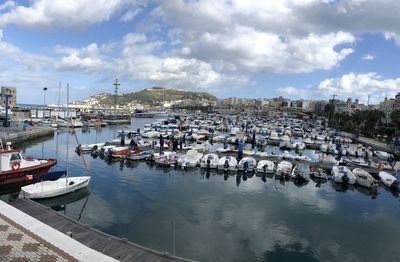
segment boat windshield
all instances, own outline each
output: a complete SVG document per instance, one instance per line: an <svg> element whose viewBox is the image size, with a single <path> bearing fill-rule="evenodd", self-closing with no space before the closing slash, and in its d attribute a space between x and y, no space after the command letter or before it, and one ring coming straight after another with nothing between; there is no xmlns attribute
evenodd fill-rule
<svg viewBox="0 0 400 262"><path fill-rule="evenodd" d="M15 153L11 155L10 160L11 161L16 161L21 160L21 157L19 153Z"/></svg>

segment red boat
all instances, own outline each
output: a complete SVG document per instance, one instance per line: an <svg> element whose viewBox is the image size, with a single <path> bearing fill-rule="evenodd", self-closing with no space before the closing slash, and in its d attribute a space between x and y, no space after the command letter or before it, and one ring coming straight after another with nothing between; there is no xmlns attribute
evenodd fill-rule
<svg viewBox="0 0 400 262"><path fill-rule="evenodd" d="M129 147L117 147L109 149L108 154L109 157L116 158L125 158L130 152Z"/></svg>
<svg viewBox="0 0 400 262"><path fill-rule="evenodd" d="M23 182L33 176L30 175L39 175L48 173L49 169L57 163L57 159L34 159L21 156L20 150L11 147L11 143L8 142L6 148L0 147L0 185Z"/></svg>

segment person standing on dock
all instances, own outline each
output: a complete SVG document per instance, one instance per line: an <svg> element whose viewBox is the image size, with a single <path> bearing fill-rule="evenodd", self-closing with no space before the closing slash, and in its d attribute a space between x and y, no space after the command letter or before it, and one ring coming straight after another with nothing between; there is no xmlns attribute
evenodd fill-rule
<svg viewBox="0 0 400 262"><path fill-rule="evenodd" d="M164 141L162 134L160 134L160 138L159 142L160 146L160 155L161 155L163 151Z"/></svg>
<svg viewBox="0 0 400 262"><path fill-rule="evenodd" d="M126 131L122 130L121 135L121 146L125 146L125 132Z"/></svg>
<svg viewBox="0 0 400 262"><path fill-rule="evenodd" d="M240 138L238 145L238 160L239 162L242 158L244 146L244 143L243 138Z"/></svg>

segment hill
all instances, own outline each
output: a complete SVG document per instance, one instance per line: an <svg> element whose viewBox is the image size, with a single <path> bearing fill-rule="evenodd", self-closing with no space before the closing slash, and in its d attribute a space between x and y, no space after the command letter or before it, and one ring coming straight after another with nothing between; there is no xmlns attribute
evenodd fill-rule
<svg viewBox="0 0 400 262"><path fill-rule="evenodd" d="M164 101L169 102L181 100L185 100L189 99L198 101L205 100L214 101L218 99L216 97L205 92L197 92L175 89L166 88L162 87L154 87L146 89L136 92L118 95L117 100L117 105L122 106L127 105L133 103L138 103L147 105L152 106L161 105ZM86 103L95 104L107 107L114 105L114 100L115 98L113 94L102 93L90 97L82 101L75 102L78 103Z"/></svg>

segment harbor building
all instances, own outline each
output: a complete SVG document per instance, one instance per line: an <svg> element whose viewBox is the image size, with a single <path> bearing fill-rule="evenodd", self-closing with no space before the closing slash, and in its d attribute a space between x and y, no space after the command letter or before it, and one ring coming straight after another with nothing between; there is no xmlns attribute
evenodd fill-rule
<svg viewBox="0 0 400 262"><path fill-rule="evenodd" d="M16 107L17 97L16 87L2 86L1 89L1 94L5 94L12 95L12 97L9 97L8 100L9 108L13 108ZM1 105L4 109L6 105L6 97L1 96Z"/></svg>

